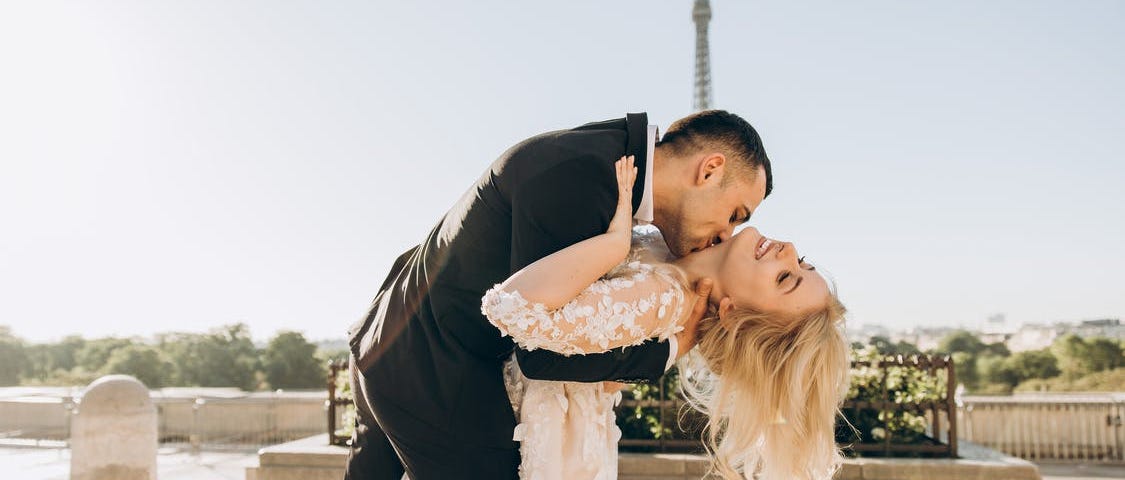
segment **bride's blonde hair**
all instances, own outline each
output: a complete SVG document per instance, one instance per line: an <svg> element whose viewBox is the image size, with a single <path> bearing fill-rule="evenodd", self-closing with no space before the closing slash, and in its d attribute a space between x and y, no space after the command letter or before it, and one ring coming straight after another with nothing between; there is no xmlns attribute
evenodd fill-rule
<svg viewBox="0 0 1125 480"><path fill-rule="evenodd" d="M704 443L713 460L711 469L726 479L759 478L766 480L785 479L829 479L844 461L835 441L835 419L849 387L849 344L843 329L845 308L831 291L824 307L810 314L795 318L737 309L721 321L713 309L699 322L697 350L681 366L681 388L690 405L707 415L708 422L704 430Z"/></svg>
<svg viewBox="0 0 1125 480"><path fill-rule="evenodd" d="M712 470L727 480L758 477L763 480L830 479L844 460L835 440L835 420L849 388L850 346L844 331L845 307L831 289L822 308L799 317L770 314L737 307L721 320L713 306L697 326L697 348L680 362L680 387L689 404L709 417L702 438L712 460ZM670 257L643 256L647 248L658 248L656 237L634 236L631 260L647 261L678 279L685 292L693 292L685 271L667 261ZM611 276L628 274L634 266L625 264L611 272Z"/></svg>

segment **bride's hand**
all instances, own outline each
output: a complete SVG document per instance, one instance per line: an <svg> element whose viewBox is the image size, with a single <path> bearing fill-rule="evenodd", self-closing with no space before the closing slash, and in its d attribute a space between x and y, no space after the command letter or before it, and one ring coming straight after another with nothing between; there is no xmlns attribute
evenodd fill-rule
<svg viewBox="0 0 1125 480"><path fill-rule="evenodd" d="M631 240L632 224L632 190L637 174L637 169L634 165L634 156L621 157L615 164L619 195L616 211L610 223L606 233L620 236L624 241L628 246Z"/></svg>

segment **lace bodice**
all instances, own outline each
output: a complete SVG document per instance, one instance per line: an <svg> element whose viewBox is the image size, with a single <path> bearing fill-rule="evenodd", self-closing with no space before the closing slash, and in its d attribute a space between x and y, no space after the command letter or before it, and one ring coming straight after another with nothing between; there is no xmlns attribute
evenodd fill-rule
<svg viewBox="0 0 1125 480"><path fill-rule="evenodd" d="M497 286L487 292L482 300L482 312L505 336L510 336L524 349L542 348L568 355L603 352L613 348L641 343L650 337L666 338L681 330L680 322L684 316L685 293L674 268L660 262L668 258L661 238L634 229L633 246L627 259L568 303L554 310L526 299L517 291L508 292ZM513 440L521 442L520 480L612 480L617 478L617 444L622 434L615 422L614 406L622 399L621 392L608 392L602 382L587 383L534 380L524 377L513 354L504 364L505 386L519 423L513 433Z"/></svg>
<svg viewBox="0 0 1125 480"><path fill-rule="evenodd" d="M487 291L482 300L482 313L506 336L511 336L520 347L529 350L541 348L567 355L605 352L614 348L639 344L650 338L665 339L681 330L680 324L684 316L685 292L672 266L647 263L637 259L639 255L634 254L609 274L583 290L576 298L559 308L550 310L540 303L528 301L517 291L506 291L497 286Z"/></svg>

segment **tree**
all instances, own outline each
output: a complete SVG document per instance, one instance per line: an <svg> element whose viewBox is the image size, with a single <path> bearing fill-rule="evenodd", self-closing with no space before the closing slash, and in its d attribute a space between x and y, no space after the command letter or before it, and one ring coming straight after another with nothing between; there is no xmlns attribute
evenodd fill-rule
<svg viewBox="0 0 1125 480"><path fill-rule="evenodd" d="M1017 352L1007 359L1008 366L1021 381L1032 379L1045 379L1057 376L1061 373L1058 367L1058 359L1047 349Z"/></svg>
<svg viewBox="0 0 1125 480"><path fill-rule="evenodd" d="M259 369L258 353L252 342L246 325L241 323L217 328L206 334L174 333L158 335L159 347L176 367L176 374L173 379L175 385L211 387L235 387L247 390L257 390L258 384L255 373Z"/></svg>
<svg viewBox="0 0 1125 480"><path fill-rule="evenodd" d="M1019 383L1020 379L1016 373L1006 361L1006 358L994 355L983 355L976 358L976 369L981 380L1000 387L992 389L992 393L1008 393Z"/></svg>
<svg viewBox="0 0 1125 480"><path fill-rule="evenodd" d="M979 378L976 368L976 359L973 354L957 351L950 356L954 363L954 368L956 380L965 386L967 390L972 390L976 388L979 382Z"/></svg>
<svg viewBox="0 0 1125 480"><path fill-rule="evenodd" d="M168 386L169 374L173 369L172 363L168 361L160 351L151 346L140 344L134 344L121 348L115 349L108 359L105 369L106 373L131 375L139 380L151 389Z"/></svg>
<svg viewBox="0 0 1125 480"><path fill-rule="evenodd" d="M879 354L886 355L908 355L921 353L915 345L905 341L893 342L888 338L883 336L873 336L868 343L873 346ZM853 348L859 349L863 348L862 344L857 348L853 344Z"/></svg>
<svg viewBox="0 0 1125 480"><path fill-rule="evenodd" d="M278 334L271 340L263 353L263 365L266 379L271 388L279 389L314 388L324 388L328 373L316 355L316 346L306 340L304 336L297 332L286 331Z"/></svg>
<svg viewBox="0 0 1125 480"><path fill-rule="evenodd" d="M1125 365L1125 359L1120 344L1109 339L1103 338L1094 338L1087 341L1074 334L1069 334L1057 339L1050 348L1052 353L1057 357L1059 368L1068 379L1075 379L1096 372L1113 369Z"/></svg>
<svg viewBox="0 0 1125 480"><path fill-rule="evenodd" d="M27 361L27 357L22 340L12 335L9 327L5 326L0 326L0 386L10 386L19 385L21 374L26 367Z"/></svg>
<svg viewBox="0 0 1125 480"><path fill-rule="evenodd" d="M25 350L28 361L23 370L25 378L46 382L57 376L65 376L75 367L77 352L83 348L86 342L81 336L71 335L56 343L35 344L27 346Z"/></svg>
<svg viewBox="0 0 1125 480"><path fill-rule="evenodd" d="M1125 353L1119 343L1107 338L1101 337L1096 337L1087 340L1089 360L1089 364L1093 372L1099 372L1125 366Z"/></svg>
<svg viewBox="0 0 1125 480"><path fill-rule="evenodd" d="M105 338L95 339L86 341L82 347L75 353L75 360L76 366L83 368L85 371L95 373L105 373L108 360L115 350L129 346L133 344L132 340L124 338L108 337Z"/></svg>
<svg viewBox="0 0 1125 480"><path fill-rule="evenodd" d="M984 350L986 346L981 340L970 332L963 330L958 330L948 334L940 340L936 350L941 353L951 354L955 352L963 352L974 356Z"/></svg>
<svg viewBox="0 0 1125 480"><path fill-rule="evenodd" d="M987 344L984 348L981 353L988 355L1003 357L1007 357L1011 355L1011 353L1007 346L1002 342L997 342L995 343Z"/></svg>

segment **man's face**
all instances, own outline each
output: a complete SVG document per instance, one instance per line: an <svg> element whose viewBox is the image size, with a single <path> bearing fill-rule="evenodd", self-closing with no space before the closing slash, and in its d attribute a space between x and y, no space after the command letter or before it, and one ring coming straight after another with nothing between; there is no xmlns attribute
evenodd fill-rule
<svg viewBox="0 0 1125 480"><path fill-rule="evenodd" d="M671 252L677 256L683 256L694 251L698 251L731 238L734 227L745 222L759 206L765 195L765 171L761 166L752 179L732 178L726 186L721 185L723 175L732 174L731 170L722 165L710 170L710 176L698 169L694 174L691 186L685 189L681 199L657 226L661 231ZM703 165L704 170L710 167Z"/></svg>

